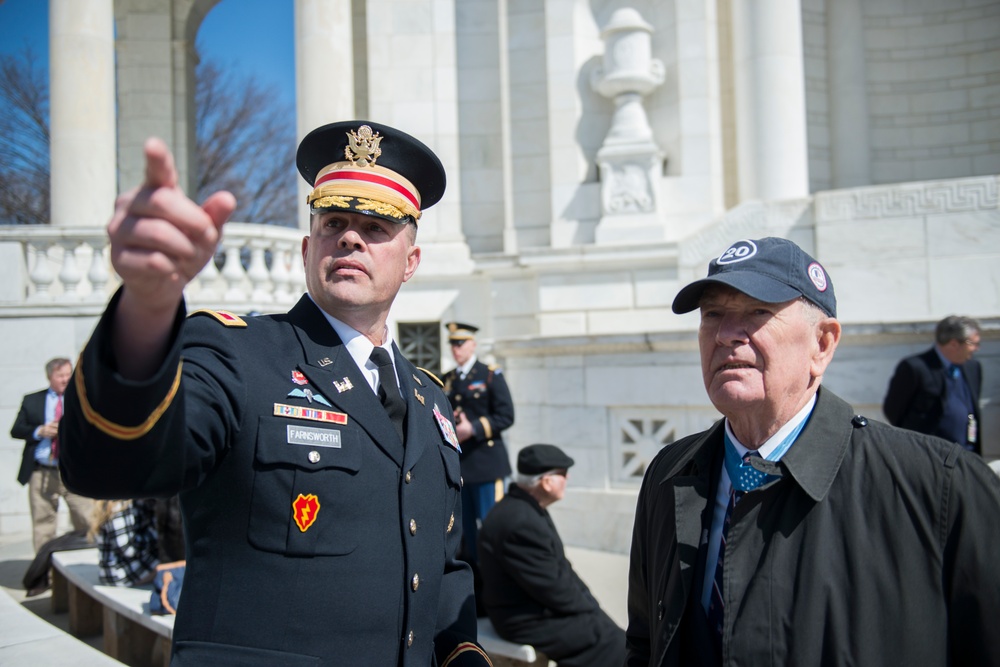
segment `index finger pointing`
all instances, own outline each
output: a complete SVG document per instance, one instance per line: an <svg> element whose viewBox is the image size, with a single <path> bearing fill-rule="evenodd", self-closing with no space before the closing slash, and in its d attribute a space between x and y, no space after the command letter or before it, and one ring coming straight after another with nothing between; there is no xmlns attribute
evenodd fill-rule
<svg viewBox="0 0 1000 667"><path fill-rule="evenodd" d="M159 138L151 137L144 143L144 150L146 161L146 170L144 187L154 188L163 187L177 187L178 177L172 154L166 144Z"/></svg>

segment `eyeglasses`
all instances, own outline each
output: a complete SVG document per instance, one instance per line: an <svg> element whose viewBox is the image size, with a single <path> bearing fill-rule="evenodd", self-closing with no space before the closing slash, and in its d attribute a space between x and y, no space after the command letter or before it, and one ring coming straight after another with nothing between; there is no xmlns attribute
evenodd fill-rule
<svg viewBox="0 0 1000 667"><path fill-rule="evenodd" d="M969 338L963 340L962 343L968 347L972 349L978 349L980 346L981 339L977 338L975 339Z"/></svg>

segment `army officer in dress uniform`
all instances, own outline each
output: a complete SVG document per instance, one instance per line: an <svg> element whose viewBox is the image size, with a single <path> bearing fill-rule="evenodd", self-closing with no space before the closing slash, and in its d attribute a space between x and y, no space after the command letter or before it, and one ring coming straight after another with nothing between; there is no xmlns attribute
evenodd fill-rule
<svg viewBox="0 0 1000 667"><path fill-rule="evenodd" d="M509 458L502 437L502 431L513 425L514 413L512 399L501 369L495 365L488 365L477 360L475 334L479 327L459 322L446 323L449 341L457 367L444 375L444 385L455 412L456 431L461 447L461 467L464 483L462 492L464 548L462 557L475 566L478 561L476 547L478 528L489 511L504 495L504 479L512 473Z"/></svg>
<svg viewBox="0 0 1000 667"><path fill-rule="evenodd" d="M145 184L119 198L109 228L112 262L122 281L83 353L66 397L61 465L67 488L102 499L180 494L187 541L187 572L173 636L172 665L448 666L489 665L477 639L470 567L456 558L461 539L460 462L448 399L432 375L413 366L395 346L385 320L399 287L417 270L421 252L414 243L421 212L442 198L446 179L440 160L421 142L393 128L363 120L321 126L301 140L296 166L310 185L310 232L301 247L308 291L289 312L244 319L219 310L186 314L182 289L211 259L235 202L228 192L215 193L199 207L180 191L171 154L160 140L147 141Z"/></svg>

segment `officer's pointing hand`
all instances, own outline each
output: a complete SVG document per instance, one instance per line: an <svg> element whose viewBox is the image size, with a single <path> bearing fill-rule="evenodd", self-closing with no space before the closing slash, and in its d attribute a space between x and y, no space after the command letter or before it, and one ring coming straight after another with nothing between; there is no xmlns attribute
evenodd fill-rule
<svg viewBox="0 0 1000 667"><path fill-rule="evenodd" d="M222 225L235 209L236 201L231 193L224 191L214 193L200 206L186 196L178 185L178 176L172 155L162 139L150 138L145 143L146 172L144 185L118 197L114 214L108 226L112 263L123 282L130 300L150 310L175 310L184 288L201 270L213 256L220 238Z"/></svg>

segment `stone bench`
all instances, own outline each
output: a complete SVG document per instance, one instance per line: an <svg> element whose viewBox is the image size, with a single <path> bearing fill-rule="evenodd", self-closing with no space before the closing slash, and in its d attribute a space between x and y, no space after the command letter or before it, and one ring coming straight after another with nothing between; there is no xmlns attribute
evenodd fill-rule
<svg viewBox="0 0 1000 667"><path fill-rule="evenodd" d="M99 578L98 555L96 548L54 553L52 557L52 605L55 612L69 612L69 631L76 637L94 636L103 632L104 650L107 655L131 665L169 666L170 648L174 619L173 615L150 615L149 600L152 586L119 587L100 584ZM495 667L549 667L555 665L531 646L513 643L499 637L488 618L478 618L478 640L489 655Z"/></svg>
<svg viewBox="0 0 1000 667"><path fill-rule="evenodd" d="M550 661L542 654L538 652L530 645L517 644L503 639L498 635L488 618L482 617L478 619L478 642L488 654L494 667L551 667L556 664Z"/></svg>
<svg viewBox="0 0 1000 667"><path fill-rule="evenodd" d="M119 663L106 655L73 637L33 613L5 592L0 589L0 661L0 665L73 665L79 667L121 667Z"/></svg>
<svg viewBox="0 0 1000 667"><path fill-rule="evenodd" d="M52 555L52 607L54 612L69 612L70 633L77 637L87 637L103 633L103 648L107 655L127 664L139 667L169 666L174 615L150 615L149 602L153 585L126 587L102 585L99 580L98 553L96 548L72 551L57 552Z"/></svg>

